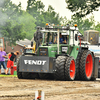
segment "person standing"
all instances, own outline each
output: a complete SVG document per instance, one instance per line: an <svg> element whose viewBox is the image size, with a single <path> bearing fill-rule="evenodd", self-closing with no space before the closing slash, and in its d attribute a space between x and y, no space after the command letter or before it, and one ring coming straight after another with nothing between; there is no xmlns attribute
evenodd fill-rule
<svg viewBox="0 0 100 100"><path fill-rule="evenodd" d="M7 56L6 57L6 52L4 51L2 47L0 47L0 75L1 73L1 64L3 66L5 74L7 74L6 69L5 59Z"/></svg>
<svg viewBox="0 0 100 100"><path fill-rule="evenodd" d="M14 66L14 62L17 55L19 55L19 51L15 51L17 52L12 53L14 52L9 53L8 56L7 69L7 74L9 70L9 67L11 70L11 66Z"/></svg>

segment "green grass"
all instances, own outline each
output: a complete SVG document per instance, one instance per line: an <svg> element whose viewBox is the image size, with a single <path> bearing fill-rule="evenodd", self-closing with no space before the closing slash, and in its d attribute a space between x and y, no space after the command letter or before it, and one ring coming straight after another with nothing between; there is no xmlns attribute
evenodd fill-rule
<svg viewBox="0 0 100 100"><path fill-rule="evenodd" d="M1 74L0 77L17 77L17 75L5 75Z"/></svg>

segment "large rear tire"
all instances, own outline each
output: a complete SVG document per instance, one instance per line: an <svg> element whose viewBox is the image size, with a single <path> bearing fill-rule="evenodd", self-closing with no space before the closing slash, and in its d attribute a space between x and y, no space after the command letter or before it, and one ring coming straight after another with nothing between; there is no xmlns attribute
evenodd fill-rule
<svg viewBox="0 0 100 100"><path fill-rule="evenodd" d="M22 72L19 72L20 63L19 59L20 61L20 57L17 62L17 76L19 79L23 79Z"/></svg>
<svg viewBox="0 0 100 100"><path fill-rule="evenodd" d="M64 56L58 56L55 63L55 68L56 70L54 76L56 80L66 80L65 77L65 66L66 58L68 57Z"/></svg>
<svg viewBox="0 0 100 100"><path fill-rule="evenodd" d="M80 61L80 68L78 69L80 69L79 73L80 71L80 76L82 80L88 81L91 80L93 73L93 68L94 62L93 53L92 55L91 51L87 50L85 50L82 54Z"/></svg>
<svg viewBox="0 0 100 100"><path fill-rule="evenodd" d="M75 79L76 69L75 65L75 61L73 57L69 56L66 61L65 66L65 79L71 81L73 81Z"/></svg>
<svg viewBox="0 0 100 100"><path fill-rule="evenodd" d="M100 78L100 61L99 59L99 63L98 72L98 78Z"/></svg>
<svg viewBox="0 0 100 100"><path fill-rule="evenodd" d="M81 56L84 51L84 50L84 49L80 51L82 52L79 52L75 63L76 65L76 71L75 80L80 80L80 71L79 73L80 70L79 69Z"/></svg>

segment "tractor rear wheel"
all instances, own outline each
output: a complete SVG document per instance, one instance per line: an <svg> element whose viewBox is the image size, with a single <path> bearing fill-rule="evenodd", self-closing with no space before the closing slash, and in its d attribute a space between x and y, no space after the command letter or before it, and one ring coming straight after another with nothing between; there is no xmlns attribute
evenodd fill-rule
<svg viewBox="0 0 100 100"><path fill-rule="evenodd" d="M73 81L75 79L76 69L75 65L75 61L73 57L69 56L66 61L65 66L65 79L71 81Z"/></svg>
<svg viewBox="0 0 100 100"><path fill-rule="evenodd" d="M81 56L84 50L84 49L80 51L82 52L79 52L75 63L76 65L76 71L75 80L80 80L80 74L79 69Z"/></svg>
<svg viewBox="0 0 100 100"><path fill-rule="evenodd" d="M23 79L22 72L19 72L20 63L19 60L21 59L18 59L17 64L17 76L19 79Z"/></svg>
<svg viewBox="0 0 100 100"><path fill-rule="evenodd" d="M88 81L91 80L93 72L93 68L94 62L93 53L92 55L91 51L87 50L85 50L82 54L80 61L80 68L78 69L80 69L79 73L80 71L80 76L82 80Z"/></svg>
<svg viewBox="0 0 100 100"><path fill-rule="evenodd" d="M64 56L58 56L55 63L55 68L56 70L54 75L55 77L55 79L60 80L66 80L65 77L65 66L66 58L68 57Z"/></svg>

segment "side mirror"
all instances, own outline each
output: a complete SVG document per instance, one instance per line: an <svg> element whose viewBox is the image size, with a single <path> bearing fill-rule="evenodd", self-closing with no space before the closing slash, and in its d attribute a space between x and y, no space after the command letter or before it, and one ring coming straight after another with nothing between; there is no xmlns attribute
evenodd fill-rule
<svg viewBox="0 0 100 100"><path fill-rule="evenodd" d="M77 42L77 34L75 34L75 39Z"/></svg>
<svg viewBox="0 0 100 100"><path fill-rule="evenodd" d="M33 40L31 43L31 47L33 47Z"/></svg>

